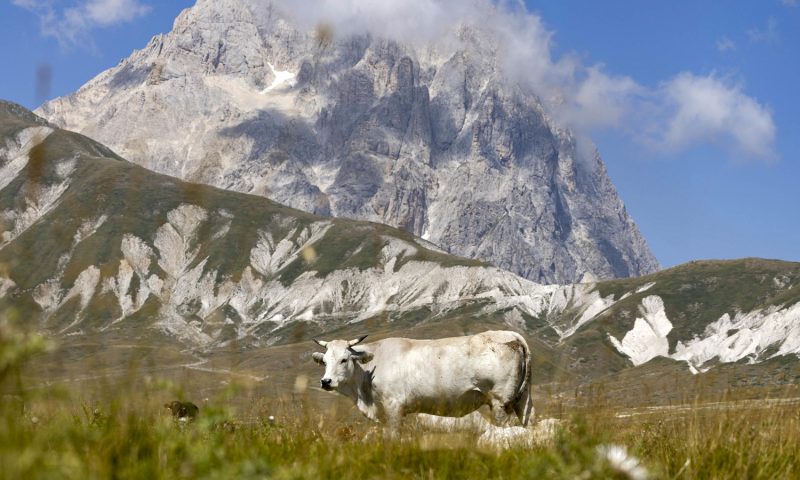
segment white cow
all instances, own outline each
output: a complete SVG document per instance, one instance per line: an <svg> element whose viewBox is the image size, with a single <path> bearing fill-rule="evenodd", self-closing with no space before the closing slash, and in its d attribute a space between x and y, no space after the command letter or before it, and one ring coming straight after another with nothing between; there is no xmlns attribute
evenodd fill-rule
<svg viewBox="0 0 800 480"><path fill-rule="evenodd" d="M425 413L443 416L463 416L485 405L489 405L498 424L505 424L510 413L514 411L522 424L527 426L533 409L529 383L530 369L530 351L523 337L512 331L488 331L476 335L429 340L417 340L402 338L389 338L355 347L367 337L351 340L314 341L326 349L326 353L316 352L312 355L314 361L325 366L325 372L319 383L324 390L335 390L353 400L360 411L370 419L386 423L391 427L397 427L404 415L411 413Z"/></svg>

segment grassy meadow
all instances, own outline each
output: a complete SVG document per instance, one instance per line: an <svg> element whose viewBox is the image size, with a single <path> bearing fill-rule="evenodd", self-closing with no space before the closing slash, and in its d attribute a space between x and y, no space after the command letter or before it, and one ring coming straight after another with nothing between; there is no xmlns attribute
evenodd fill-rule
<svg viewBox="0 0 800 480"><path fill-rule="evenodd" d="M133 370L115 380L94 379L88 382L56 382L26 385L31 379L22 374L24 362L35 362L47 344L41 337L14 332L4 323L0 337L0 386L3 392L0 425L0 477L9 479L182 478L566 478L753 478L800 478L800 407L790 399L734 401L620 409L599 401L576 406L548 403L542 392L537 396L537 419L556 417L562 421L553 435L530 444L499 448L480 444L478 431L438 432L421 428L411 419L397 437L386 438L380 429L364 420L347 401L309 386L315 378L299 377L295 384L274 386L229 375L208 373L188 384L179 377L143 375ZM180 398L190 398L201 406L197 420L186 423L175 420L163 403Z"/></svg>
<svg viewBox="0 0 800 480"><path fill-rule="evenodd" d="M173 420L157 399L156 393L126 392L102 407L50 392L45 398L33 399L26 414L4 406L0 434L0 461L3 478L406 478L798 478L800 473L800 416L797 405L766 408L762 406L658 412L621 418L606 409L571 412L563 426L552 439L532 446L499 449L476 446L477 433L435 433L408 429L397 438L385 439L375 427L360 421L341 421L307 409L302 401L290 406L255 402L247 412L233 412L221 401L201 407L199 419L187 424ZM624 446L628 454L618 448L618 458L608 458L614 446Z"/></svg>

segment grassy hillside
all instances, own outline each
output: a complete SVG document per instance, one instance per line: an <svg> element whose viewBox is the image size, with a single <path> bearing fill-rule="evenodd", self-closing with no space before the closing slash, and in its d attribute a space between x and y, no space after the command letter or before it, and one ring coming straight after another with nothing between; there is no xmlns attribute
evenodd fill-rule
<svg viewBox="0 0 800 480"><path fill-rule="evenodd" d="M726 314L733 318L738 314L794 306L800 301L800 263L758 259L696 261L641 277L600 282L592 288L601 298L612 299L608 307L601 310L571 336L560 343L563 348L579 356L570 370L581 378L599 378L629 368L632 363L610 343L609 335L620 339L634 327L635 319L643 317L642 300L655 295L663 301L664 311L672 326L667 338L670 352L674 352L678 342L686 343L706 335L710 324ZM568 309L560 315L568 317L577 313ZM761 354L766 359L772 353L768 350ZM684 363L674 368L686 369Z"/></svg>
<svg viewBox="0 0 800 480"><path fill-rule="evenodd" d="M670 342L684 341L702 333L709 319L716 319L727 313L732 316L738 312L747 312L772 306L796 304L800 298L800 263L752 258L733 260L717 260L695 261L639 278L614 280L599 283L597 287L602 296L612 294L619 298L626 292L634 292L639 288L650 283L655 283L652 287L641 293L634 293L626 299L615 304L605 315L609 318L630 318L635 312L637 303L645 296L658 295L663 299L666 312L673 324L675 332L670 337ZM617 334L627 325L618 322L616 326Z"/></svg>
<svg viewBox="0 0 800 480"><path fill-rule="evenodd" d="M254 245L267 244L264 249L273 258L284 253L281 267L252 273L257 282L277 281L285 288L307 273L324 280L333 271L350 270L360 271L383 265L382 250L392 241L400 242L414 252L398 255L393 267L396 272L409 261L430 262L443 267L483 265L476 261L445 254L401 230L378 224L341 219L324 219L274 203L267 199L188 183L154 173L126 161L92 140L71 132L56 129L30 141L29 161L13 173L13 158L3 158L9 180L0 193L0 210L4 212L5 224L0 224L8 238L0 250L1 274L15 285L0 302L0 309L28 318L41 318L40 326L59 335L106 328L124 318L116 328L128 329L130 334L142 338L164 304L180 294L180 281L210 283L204 294L213 297L224 287L233 288L251 265ZM198 293L175 304L186 323L240 322L245 321L223 301L211 311L198 315L199 303L209 301ZM42 120L13 104L0 103L0 135L11 143L27 128L45 125ZM149 296L132 311L121 310L125 295L137 304L137 295L152 275L165 284L172 281L175 291ZM126 283L126 292L109 292L108 279L121 280L122 263L133 264L137 261L144 263ZM121 248L131 237L138 241L135 246L148 252L145 258L131 258ZM48 311L36 297L43 297L45 288L53 291L53 308ZM321 231L312 245L305 245L310 231ZM237 337L233 331L220 339ZM196 279L185 280L194 271ZM175 272L164 270L175 266Z"/></svg>
<svg viewBox="0 0 800 480"><path fill-rule="evenodd" d="M694 262L643 277L564 287L536 285L476 261L449 255L404 231L373 223L315 217L266 199L188 183L142 169L85 136L57 129L19 106L0 101L0 237L0 314L10 321L47 334L60 348L41 356L26 370L25 377L35 385L54 380L90 386L95 378L122 379L132 370L144 376L163 375L177 381L196 376L199 391L227 375L269 379L274 392L290 390L299 374L311 378L318 372L308 360L312 337L354 337L367 332L375 339L393 336L432 338L511 328L524 333L533 351L533 383L575 405L603 390L606 400L626 404L632 384L646 383L652 401L666 403L723 394L729 386L773 389L797 381L796 354L772 358L780 342L758 352L759 366L744 358L697 376L689 375L687 364L658 356L638 367L610 339L623 340L643 315L643 300L658 296L672 328L666 338L670 355L679 346L705 336L710 325L724 315L780 309L800 303L800 264L758 259Z"/></svg>

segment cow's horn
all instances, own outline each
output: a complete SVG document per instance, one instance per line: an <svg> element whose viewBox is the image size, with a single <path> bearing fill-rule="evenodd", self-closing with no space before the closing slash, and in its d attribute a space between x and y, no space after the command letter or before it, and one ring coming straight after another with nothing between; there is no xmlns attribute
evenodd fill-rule
<svg viewBox="0 0 800 480"><path fill-rule="evenodd" d="M313 339L314 342L318 344L318 345L322 347L326 347L328 343L327 341L317 340L318 339Z"/></svg>
<svg viewBox="0 0 800 480"><path fill-rule="evenodd" d="M362 342L368 335L364 335L357 339L349 341L348 344L350 346L354 346Z"/></svg>

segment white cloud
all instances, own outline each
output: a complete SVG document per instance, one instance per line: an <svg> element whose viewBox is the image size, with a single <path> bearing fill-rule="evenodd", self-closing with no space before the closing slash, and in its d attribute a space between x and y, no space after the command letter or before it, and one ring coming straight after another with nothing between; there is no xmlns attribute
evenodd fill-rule
<svg viewBox="0 0 800 480"><path fill-rule="evenodd" d="M286 11L304 28L310 31L321 23L330 25L337 37L364 33L417 45L434 44L440 49L459 48L471 40L470 49L481 49L497 56L496 64L485 65L486 69L498 68L505 79L528 87L547 103L557 118L573 126L582 134L603 129L619 129L658 149L672 152L704 143L731 145L741 156L767 158L774 157L775 126L770 111L756 100L746 95L741 87L714 77L683 73L657 87L642 86L629 76L607 73L601 64L588 64L572 53L557 57L553 54L554 34L539 16L527 10L522 0L406 0L389 1L360 0L277 0L281 9ZM82 0L58 11L55 0L11 0L15 4L36 12L42 20L43 32L58 39L62 45L72 45L87 38L92 29L128 22L147 14L149 7L136 0ZM248 0L256 14L270 15L271 3L261 0ZM777 36L777 23L771 18L765 32L755 36L768 42L770 35ZM723 51L732 48L732 41L723 36L716 44ZM476 41L463 38L465 26L479 33Z"/></svg>
<svg viewBox="0 0 800 480"><path fill-rule="evenodd" d="M713 144L731 148L740 157L769 159L774 157L775 126L769 109L744 93L742 87L709 75L704 77L685 72L655 87L642 86L629 76L608 74L602 65L587 64L572 53L556 58L553 53L554 34L539 16L528 11L521 0L400 0L389 2L369 0L281 0L279 4L309 31L322 22L330 26L337 36L365 33L406 43L459 47L455 33L466 25L493 40L469 46L497 53L499 67L506 79L527 85L552 107L551 111L560 119L584 133L604 129L619 129L661 152L674 152L701 144ZM777 23L771 18L765 30L749 35L761 41L773 41L777 36ZM721 52L735 48L734 42L725 36L716 41ZM250 0L255 9L266 8L263 2Z"/></svg>
<svg viewBox="0 0 800 480"><path fill-rule="evenodd" d="M301 26L310 29L322 22L332 26L338 35L347 35L368 32L398 40L427 42L439 38L462 18L469 17L475 10L475 2L471 1L441 0L412 0L386 1L364 0L300 0L279 0L282 9L288 12ZM271 7L270 3L259 0L249 0L253 9L267 16Z"/></svg>
<svg viewBox="0 0 800 480"><path fill-rule="evenodd" d="M752 28L746 32L748 37L752 43L767 43L765 44L776 43L779 41L779 36L778 23L776 17L769 17L767 21L766 27L762 29L758 28Z"/></svg>
<svg viewBox="0 0 800 480"><path fill-rule="evenodd" d="M89 42L88 34L93 29L111 26L132 21L147 14L152 9L136 0L84 0L72 3L67 6L53 0L11 0L14 5L27 9L39 17L42 34L56 39L62 47L70 47L82 42Z"/></svg>
<svg viewBox="0 0 800 480"><path fill-rule="evenodd" d="M789 7L796 7L798 4L798 0L780 0L782 5Z"/></svg>
<svg viewBox="0 0 800 480"><path fill-rule="evenodd" d="M710 143L724 146L740 157L770 159L775 157L774 146L776 128L769 109L743 93L740 85L722 80L713 75L699 76L684 72L665 83L660 92L663 120L662 133L656 135L655 142L662 147L671 150L678 150L697 143Z"/></svg>
<svg viewBox="0 0 800 480"><path fill-rule="evenodd" d="M716 41L716 49L721 52L725 52L736 49L736 44L732 40L726 36L723 36Z"/></svg>
<svg viewBox="0 0 800 480"><path fill-rule="evenodd" d="M635 82L632 78L625 76L611 76L604 73L599 66L587 67L587 74L583 80L576 83L572 91L561 107L563 117L571 124L584 129L615 128L620 126L622 122L631 112L641 95L646 94L646 90Z"/></svg>
<svg viewBox="0 0 800 480"><path fill-rule="evenodd" d="M470 45L471 49L484 49L497 56L497 63L486 68L498 67L506 78L531 87L541 97L558 105L558 113L577 126L591 128L601 128L618 125L629 106L628 96L636 94L641 88L629 77L607 75L600 65L584 65L573 55L553 58L553 33L538 16L528 11L521 0L402 0L387 2L368 0L283 0L278 2L303 28L310 30L320 24L330 25L337 36L366 33L379 37L419 45L434 43L440 48L464 46L457 38L464 27L474 30L485 40ZM250 0L252 7L265 16L269 14L269 6L258 0Z"/></svg>
<svg viewBox="0 0 800 480"><path fill-rule="evenodd" d="M92 22L102 26L112 25L131 21L146 14L150 11L150 7L146 5L141 4L136 0L90 0L83 6L76 9L83 14Z"/></svg>

